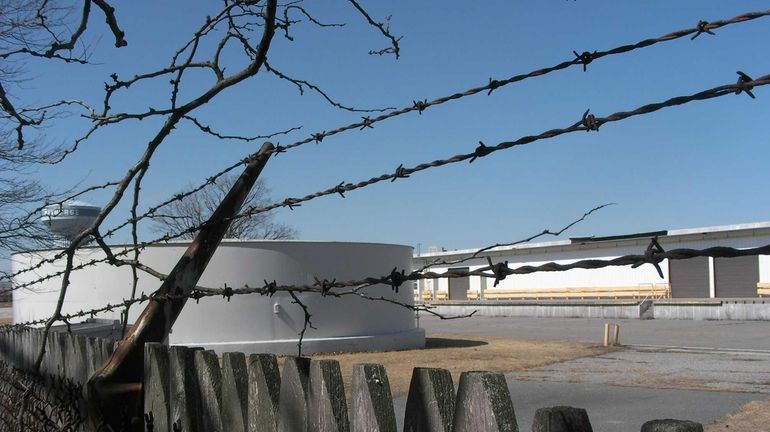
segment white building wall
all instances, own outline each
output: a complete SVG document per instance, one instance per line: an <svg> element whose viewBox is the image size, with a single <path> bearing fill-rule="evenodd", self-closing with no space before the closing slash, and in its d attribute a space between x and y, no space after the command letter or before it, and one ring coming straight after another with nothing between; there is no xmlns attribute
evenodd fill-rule
<svg viewBox="0 0 770 432"><path fill-rule="evenodd" d="M488 278L486 289L519 290L538 289L606 287L624 287L670 283L668 262L664 260L660 265L663 275L661 279L653 265L645 264L633 270L630 266L607 267L595 270L577 269L560 272L540 272L523 275L510 275L493 288L494 280ZM537 266L550 262L566 264L585 259L609 260L624 255L643 254L649 243L649 238L596 242L587 242L583 245L573 244L567 241L518 246L512 249L494 250L484 254L492 257L493 263L508 261L508 267ZM762 246L770 244L769 223L744 225L732 230L721 227L670 231L668 236L660 237L660 244L666 250L683 248L700 249L717 246L723 246L741 249ZM770 282L770 256L759 256L760 282ZM471 260L452 267L469 267L474 270L489 266L485 258ZM470 277L470 290L479 292L481 286L480 277ZM448 280L442 279L439 283L438 291L448 291ZM446 260L453 260L463 255L454 255L450 252L439 255ZM447 271L449 266L437 266L429 269L438 273ZM419 256L415 266L424 265ZM427 259L435 260L438 256L433 255Z"/></svg>
<svg viewBox="0 0 770 432"><path fill-rule="evenodd" d="M759 256L759 264L760 280L759 278L760 283L770 283L770 256L767 255L763 256Z"/></svg>

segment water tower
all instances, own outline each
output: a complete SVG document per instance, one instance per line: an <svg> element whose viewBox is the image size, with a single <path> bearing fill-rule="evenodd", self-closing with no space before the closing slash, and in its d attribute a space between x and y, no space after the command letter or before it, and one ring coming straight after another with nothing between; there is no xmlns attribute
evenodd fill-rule
<svg viewBox="0 0 770 432"><path fill-rule="evenodd" d="M58 204L51 204L43 208L41 220L53 233L65 240L71 242L76 236L90 225L96 218L101 210L101 208L84 202L71 200Z"/></svg>

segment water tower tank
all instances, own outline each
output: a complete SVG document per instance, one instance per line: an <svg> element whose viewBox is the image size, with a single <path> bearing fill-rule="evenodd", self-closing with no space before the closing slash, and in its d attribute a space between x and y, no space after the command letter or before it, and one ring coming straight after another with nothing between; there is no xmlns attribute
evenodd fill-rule
<svg viewBox="0 0 770 432"><path fill-rule="evenodd" d="M42 213L42 221L51 231L65 239L70 241L93 222L100 212L101 208L81 201L67 201L60 204L52 204L43 208Z"/></svg>

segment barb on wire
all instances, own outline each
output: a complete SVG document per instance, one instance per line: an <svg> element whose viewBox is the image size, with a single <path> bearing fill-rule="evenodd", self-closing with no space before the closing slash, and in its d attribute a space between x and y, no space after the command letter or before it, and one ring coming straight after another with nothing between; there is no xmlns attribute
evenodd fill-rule
<svg viewBox="0 0 770 432"><path fill-rule="evenodd" d="M716 34L710 29L710 25L708 21L701 20L701 22L700 20L696 26L697 30L697 32L689 39L693 40L695 39L702 34L705 33L712 35Z"/></svg>

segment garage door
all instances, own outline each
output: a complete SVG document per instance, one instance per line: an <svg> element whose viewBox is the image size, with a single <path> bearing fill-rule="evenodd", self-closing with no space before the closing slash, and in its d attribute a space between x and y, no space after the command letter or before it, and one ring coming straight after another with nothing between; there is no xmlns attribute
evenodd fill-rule
<svg viewBox="0 0 770 432"><path fill-rule="evenodd" d="M672 297L683 298L710 298L709 281L708 257L699 257L685 260L669 260L669 268L671 287L671 293Z"/></svg>
<svg viewBox="0 0 770 432"><path fill-rule="evenodd" d="M757 297L757 284L759 280L759 261L757 256L747 256L746 257L726 258L715 258L715 277L716 295L719 297Z"/></svg>
<svg viewBox="0 0 770 432"><path fill-rule="evenodd" d="M460 278L449 278L449 300L467 300L467 292L470 286L469 277L464 277ZM468 266L463 268L450 268L449 271L456 270L463 271L467 271L469 270Z"/></svg>

